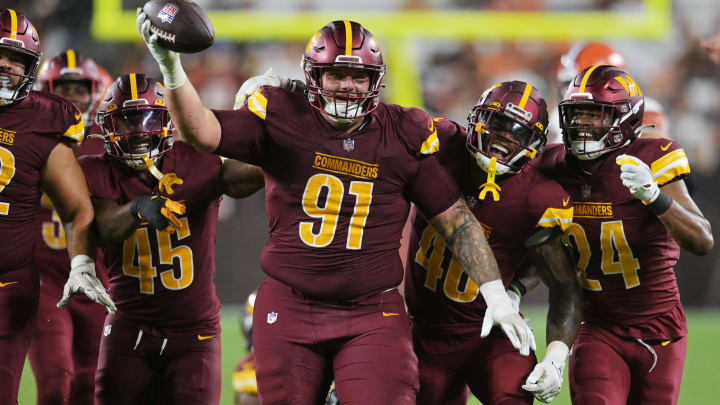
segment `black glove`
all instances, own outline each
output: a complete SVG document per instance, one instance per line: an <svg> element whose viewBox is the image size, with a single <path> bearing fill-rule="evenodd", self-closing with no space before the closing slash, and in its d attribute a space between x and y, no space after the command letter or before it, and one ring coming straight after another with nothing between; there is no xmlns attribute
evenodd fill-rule
<svg viewBox="0 0 720 405"><path fill-rule="evenodd" d="M177 202L155 194L149 195L143 195L138 197L132 201L130 208L131 213L136 216L142 221L145 221L158 230L165 230L169 228L173 228L170 224L171 221L176 228L179 227L180 223L173 213L184 214L185 210L184 204Z"/></svg>

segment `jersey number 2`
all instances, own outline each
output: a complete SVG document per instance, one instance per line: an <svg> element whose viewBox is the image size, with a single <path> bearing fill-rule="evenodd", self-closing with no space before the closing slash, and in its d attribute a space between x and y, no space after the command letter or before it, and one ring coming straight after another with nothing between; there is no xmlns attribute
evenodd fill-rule
<svg viewBox="0 0 720 405"><path fill-rule="evenodd" d="M7 149L0 146L0 194L6 186L10 183L15 173L15 162L14 155ZM10 203L0 202L0 215L8 215Z"/></svg>
<svg viewBox="0 0 720 405"><path fill-rule="evenodd" d="M157 275L157 269L152 263L153 256L149 239L150 230L146 228L138 228L133 235L123 242L123 258L122 267L124 275L138 278L140 282L140 292L144 294L154 294L154 279ZM157 242L159 253L159 263L172 265L174 258L178 259L180 274L176 279L174 268L160 273L160 278L164 287L171 290L180 290L186 288L192 283L194 275L192 250L187 245L180 245L172 248L170 234L164 230L156 230ZM187 217L178 218L182 225L176 232L178 241L190 236L190 232Z"/></svg>
<svg viewBox="0 0 720 405"><path fill-rule="evenodd" d="M623 225L622 221L608 221L601 223L600 241L601 245L601 269L604 275L622 274L626 289L640 286L638 271L640 267L638 259L634 256L625 236ZM571 239L579 254L577 266L580 282L583 288L593 291L602 291L600 280L588 279L586 273L590 260L591 253L590 246L584 229L576 223L572 223L566 233L566 238Z"/></svg>
<svg viewBox="0 0 720 405"><path fill-rule="evenodd" d="M320 226L317 232L313 232L314 222L308 221L299 223L299 234L302 241L306 244L313 247L325 247L332 243L337 227L339 216L345 192L345 187L341 180L333 175L323 174L316 174L309 178L302 197L302 206L305 213L312 218L321 219ZM361 249L362 245L363 230L368 216L372 198L373 182L351 181L348 193L355 196L355 205L353 214L350 221L346 245L347 249ZM325 195L324 205L321 201L321 195Z"/></svg>

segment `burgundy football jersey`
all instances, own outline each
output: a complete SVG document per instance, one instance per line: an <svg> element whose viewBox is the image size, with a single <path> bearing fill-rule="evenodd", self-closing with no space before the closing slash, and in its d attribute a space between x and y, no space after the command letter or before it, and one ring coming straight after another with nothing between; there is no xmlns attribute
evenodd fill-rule
<svg viewBox="0 0 720 405"><path fill-rule="evenodd" d="M222 140L216 153L262 167L265 174L266 199L270 236L261 256L261 266L266 274L308 295L336 299L348 299L377 293L398 285L402 279L402 266L398 252L400 236L412 201L430 218L450 207L460 196L455 185L433 155L438 149L437 131L431 117L422 111L381 103L361 128L349 134L334 128L308 102L304 95L289 93L277 88L264 87L249 98L246 106L237 111L214 111L222 127Z"/></svg>
<svg viewBox="0 0 720 405"><path fill-rule="evenodd" d="M573 213L573 206L569 194L556 182L542 175L538 170L527 167L517 174L496 177L496 182L501 188L498 201L494 201L492 194L486 194L484 200L479 199L479 185L487 181L487 174L479 168L474 157L465 149L466 136L464 131L453 122L443 119L437 121L440 144L439 159L458 183L473 213L481 224L498 264L503 283L507 287L526 258L524 254L524 242L542 228L557 227L564 231L571 225ZM478 299L479 286L468 277L438 234L422 215L415 215L410 241L405 289L408 308L415 322L423 326L473 333L481 327L486 305L482 298Z"/></svg>
<svg viewBox="0 0 720 405"><path fill-rule="evenodd" d="M218 209L220 199L215 182L222 165L220 157L197 151L184 143L176 141L171 150L163 155L159 168L165 174L174 173L183 180L182 184L173 186L174 193L160 192L165 197L184 202L187 209L185 214L178 217L182 224L181 228L171 234L164 230L157 230L147 224L141 225L125 242L103 246L104 264L110 272L110 295L117 306L119 314L138 323L168 330L180 331L219 321L219 302L216 296L213 278L215 267L214 252ZM110 200L123 205L142 195L159 191L157 184L151 188L141 181L131 169L118 160L106 155L84 156L79 159L93 198Z"/></svg>
<svg viewBox="0 0 720 405"><path fill-rule="evenodd" d="M53 149L63 140L74 142L82 141L84 128L81 114L73 104L60 97L49 93L32 91L29 96L17 103L0 108L0 233L7 236L0 249L1 260L0 273L27 266L32 262L37 236L35 229L35 219L41 196L41 170Z"/></svg>
<svg viewBox="0 0 720 405"><path fill-rule="evenodd" d="M646 139L642 138L619 150L608 153L594 176L585 176L576 168L577 160L567 155L562 144L550 146L541 156L540 167L567 189L575 204L574 223L568 230L569 241L577 249L579 277L584 288L584 301L583 318L585 322L597 323L621 335L645 339L670 339L686 335L685 317L682 310L673 266L678 260L679 248L665 227L651 210L629 192L620 179L620 167L616 162L616 155L625 154L637 157L649 166L654 179L661 185L685 178L690 172L687 156L678 144L666 139Z"/></svg>

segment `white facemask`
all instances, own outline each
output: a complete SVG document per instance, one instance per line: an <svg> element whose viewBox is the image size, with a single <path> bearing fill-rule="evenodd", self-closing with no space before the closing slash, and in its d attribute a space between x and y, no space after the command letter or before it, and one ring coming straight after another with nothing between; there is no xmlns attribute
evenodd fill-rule
<svg viewBox="0 0 720 405"><path fill-rule="evenodd" d="M12 82L10 78L2 76L4 77L0 77L0 106L12 104L14 100L12 99L15 95L15 89L10 88Z"/></svg>
<svg viewBox="0 0 720 405"><path fill-rule="evenodd" d="M473 154L479 167L485 172L487 173L489 169L490 162L490 158L478 152L476 152ZM499 162L496 162L496 166L495 175L502 175L511 171L511 168Z"/></svg>
<svg viewBox="0 0 720 405"><path fill-rule="evenodd" d="M356 103L338 102L340 101L331 102L326 100L323 109L329 114L328 118L337 123L345 124L353 122L359 118L361 105Z"/></svg>
<svg viewBox="0 0 720 405"><path fill-rule="evenodd" d="M608 134L607 134L597 141L571 141L571 146L570 151L578 160L593 160L601 156L610 151L611 150L598 151L605 147L604 142Z"/></svg>

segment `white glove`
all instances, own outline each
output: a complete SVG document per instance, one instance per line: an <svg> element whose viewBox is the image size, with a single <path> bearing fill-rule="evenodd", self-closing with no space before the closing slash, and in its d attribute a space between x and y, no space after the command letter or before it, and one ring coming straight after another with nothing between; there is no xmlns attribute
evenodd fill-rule
<svg viewBox="0 0 720 405"><path fill-rule="evenodd" d="M624 154L616 157L616 163L621 166L621 171L620 178L624 186L626 186L633 195L642 201L647 204L653 203L660 193L658 185L653 179L650 169L643 161L633 156Z"/></svg>
<svg viewBox="0 0 720 405"><path fill-rule="evenodd" d="M480 286L480 291L485 300L487 307L483 322L481 333L482 338L488 336L493 325L500 325L504 333L509 339L514 347L519 350L521 354L526 356L530 354L530 349L535 350L536 346L533 334L529 326L520 316L517 310L513 308L513 305L500 279L485 283Z"/></svg>
<svg viewBox="0 0 720 405"><path fill-rule="evenodd" d="M179 53L165 49L158 44L158 37L157 33L151 33L150 28L151 24L143 10L140 8L137 9L137 27L149 50L155 60L156 60L163 75L165 87L169 89L175 89L183 85L187 80L186 75L181 65Z"/></svg>
<svg viewBox="0 0 720 405"><path fill-rule="evenodd" d="M558 395L561 389L563 380L562 376L565 364L565 360L569 351L568 347L564 342L558 341L553 341L547 347L546 355L542 361L537 364L526 380L526 382L521 388L532 393L536 398L542 402L549 403Z"/></svg>
<svg viewBox="0 0 720 405"><path fill-rule="evenodd" d="M69 303L71 295L77 294L81 292L85 294L88 298L97 303L106 307L110 314L114 314L117 309L115 305L107 293L101 282L97 279L95 271L95 264L92 258L86 255L76 255L71 261L71 270L67 281L64 287L62 299L57 303L57 307L63 308Z"/></svg>
<svg viewBox="0 0 720 405"><path fill-rule="evenodd" d="M519 313L519 307L521 299L521 298L515 291L511 290L506 290L507 294L511 301L513 310Z"/></svg>
<svg viewBox="0 0 720 405"><path fill-rule="evenodd" d="M236 95L233 109L236 110L241 108L244 104L247 98L249 97L262 86L281 87L287 88L291 80L288 78L273 74L272 67L261 75L252 77L246 80L241 86Z"/></svg>

